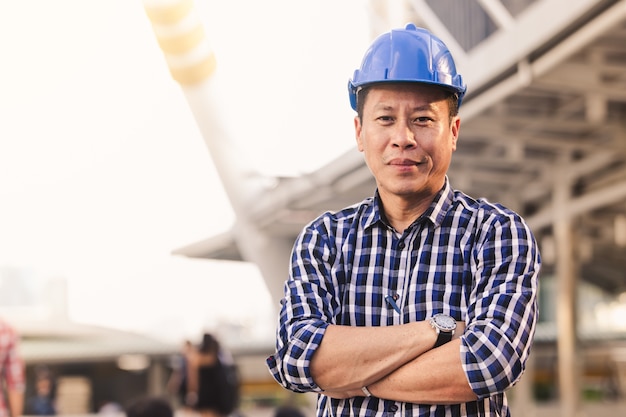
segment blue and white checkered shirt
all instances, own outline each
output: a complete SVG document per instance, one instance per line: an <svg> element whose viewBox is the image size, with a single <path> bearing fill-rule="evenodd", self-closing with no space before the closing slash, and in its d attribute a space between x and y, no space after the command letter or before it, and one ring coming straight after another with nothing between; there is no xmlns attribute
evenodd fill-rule
<svg viewBox="0 0 626 417"><path fill-rule="evenodd" d="M280 313L276 352L266 360L275 379L287 389L297 392L319 392L317 416L402 416L406 417L445 416L510 416L504 391L518 381L522 374L533 337L537 316L537 292L540 258L536 242L529 228L517 214L499 205L471 198L461 192L452 190L446 178L446 183L427 211L400 235L385 222L377 195L336 213L325 213L308 225L297 238L292 255L291 269ZM310 362L329 324L357 326L386 326L424 320L437 313L447 313L467 326L461 338L461 356L467 379L479 400L455 405L428 405L398 402L371 397L355 397L341 400L326 398L311 376ZM400 315L386 303L385 298L390 295L397 297Z"/></svg>

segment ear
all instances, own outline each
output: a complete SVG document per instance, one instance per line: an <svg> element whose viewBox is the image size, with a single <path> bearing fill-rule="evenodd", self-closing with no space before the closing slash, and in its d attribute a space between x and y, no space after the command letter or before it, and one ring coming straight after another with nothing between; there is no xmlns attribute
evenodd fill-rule
<svg viewBox="0 0 626 417"><path fill-rule="evenodd" d="M355 136L357 144L357 147L360 152L363 152L363 146L361 136L362 130L362 126L360 118L357 116L354 117Z"/></svg>
<svg viewBox="0 0 626 417"><path fill-rule="evenodd" d="M451 123L451 142L452 150L455 151L457 147L457 143L460 129L460 120L459 116L455 116Z"/></svg>

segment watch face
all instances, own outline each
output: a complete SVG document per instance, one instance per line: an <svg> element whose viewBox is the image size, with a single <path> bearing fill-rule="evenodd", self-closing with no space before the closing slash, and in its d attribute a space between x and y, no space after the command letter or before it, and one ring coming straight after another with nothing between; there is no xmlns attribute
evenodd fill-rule
<svg viewBox="0 0 626 417"><path fill-rule="evenodd" d="M433 320L435 324L441 331L445 331L450 332L456 329L456 320L450 316L442 314L437 314L433 316Z"/></svg>

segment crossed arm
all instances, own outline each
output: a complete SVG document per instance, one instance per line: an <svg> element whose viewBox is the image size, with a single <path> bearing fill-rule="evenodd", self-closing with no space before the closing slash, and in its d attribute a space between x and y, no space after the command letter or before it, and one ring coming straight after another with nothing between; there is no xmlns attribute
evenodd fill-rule
<svg viewBox="0 0 626 417"><path fill-rule="evenodd" d="M375 397L417 404L459 404L503 392L515 383L523 373L536 321L537 278L540 262L535 242L526 226L514 216L493 216L481 226L481 241L465 251L472 260L472 287L463 289L468 295L466 317L469 329L460 322L453 341L433 350L435 335L428 322L421 321L391 326L349 326L329 324L340 310L341 301L334 298L336 283L331 272L334 264L327 257L336 245L331 245L328 250L311 249L314 238L303 239L302 249L294 251L292 279L288 280L288 294L281 309L281 324L276 354L267 359L275 379L287 388L299 392L324 390L325 395L335 398L347 398L365 395L360 387L366 386Z"/></svg>
<svg viewBox="0 0 626 417"><path fill-rule="evenodd" d="M377 327L357 327L332 325L328 327L322 341L311 362L311 372L316 383L324 390L326 395L336 398L345 398L364 395L361 387L366 386L373 395L386 399L416 403L443 404L467 402L478 398L471 389L461 363L459 338L465 327L464 323L458 323L453 341L433 350L437 335L426 320L397 326Z"/></svg>

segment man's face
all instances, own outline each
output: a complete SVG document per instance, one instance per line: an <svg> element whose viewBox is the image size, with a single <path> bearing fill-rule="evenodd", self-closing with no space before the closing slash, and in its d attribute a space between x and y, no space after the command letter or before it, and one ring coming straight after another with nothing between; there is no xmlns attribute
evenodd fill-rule
<svg viewBox="0 0 626 417"><path fill-rule="evenodd" d="M383 197L394 195L410 200L419 200L431 198L442 188L450 162L452 153L455 149L461 120L456 116L451 119L445 93L437 87L416 83L397 84L381 84L371 87L366 97L363 109L362 120L355 118L355 127L358 149L364 153L366 163L375 177L379 191Z"/></svg>

